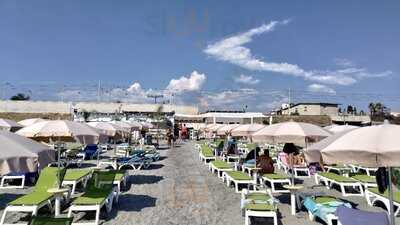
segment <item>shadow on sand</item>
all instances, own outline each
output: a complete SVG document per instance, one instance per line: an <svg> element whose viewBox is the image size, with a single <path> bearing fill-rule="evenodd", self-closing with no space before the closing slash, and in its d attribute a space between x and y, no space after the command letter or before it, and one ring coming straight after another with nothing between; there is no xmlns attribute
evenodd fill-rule
<svg viewBox="0 0 400 225"><path fill-rule="evenodd" d="M134 175L129 177L129 183L132 185L152 184L154 184L159 182L165 178L163 176L147 175Z"/></svg>

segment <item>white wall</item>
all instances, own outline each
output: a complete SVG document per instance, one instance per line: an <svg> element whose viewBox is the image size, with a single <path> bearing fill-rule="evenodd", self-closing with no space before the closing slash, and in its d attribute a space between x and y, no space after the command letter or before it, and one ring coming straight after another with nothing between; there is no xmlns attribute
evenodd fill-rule
<svg viewBox="0 0 400 225"><path fill-rule="evenodd" d="M80 102L74 104L66 102L44 101L0 101L0 112L30 113L70 113L72 108L75 108L79 110L94 111L105 113L113 113L119 110L123 111L142 112L154 112L158 109L159 105L153 104L141 104L119 103L114 103ZM176 113L189 114L197 114L199 109L195 106L169 105L163 105L163 112L170 112L175 111Z"/></svg>

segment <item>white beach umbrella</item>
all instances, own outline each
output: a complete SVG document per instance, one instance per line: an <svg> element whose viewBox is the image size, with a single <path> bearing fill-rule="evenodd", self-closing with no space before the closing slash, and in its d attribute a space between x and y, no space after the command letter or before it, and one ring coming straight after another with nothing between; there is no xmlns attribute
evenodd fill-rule
<svg viewBox="0 0 400 225"><path fill-rule="evenodd" d="M329 132L318 126L312 124L299 122L291 122L287 122L279 123L267 126L252 134L253 141L258 142L283 143L293 143L302 146L306 146L308 142L314 142L322 139L331 135Z"/></svg>
<svg viewBox="0 0 400 225"><path fill-rule="evenodd" d="M234 136L238 137L243 136L249 136L256 132L257 131L263 128L265 128L265 125L259 124L243 124L245 125L240 125L237 127L233 129L232 128L231 135Z"/></svg>
<svg viewBox="0 0 400 225"><path fill-rule="evenodd" d="M215 124L215 125L209 128L208 130L211 132L215 132L220 128L226 125L224 124Z"/></svg>
<svg viewBox="0 0 400 225"><path fill-rule="evenodd" d="M216 125L218 124L206 124L205 127L204 126L202 130L206 132L210 131L210 129Z"/></svg>
<svg viewBox="0 0 400 225"><path fill-rule="evenodd" d="M129 121L129 125L130 123L132 125L132 129L137 130L141 130L143 126L140 122L136 121Z"/></svg>
<svg viewBox="0 0 400 225"><path fill-rule="evenodd" d="M150 129L154 128L154 125L152 123L148 122L141 122L142 126L142 128Z"/></svg>
<svg viewBox="0 0 400 225"><path fill-rule="evenodd" d="M344 125L337 125L333 124L335 125L329 125L331 126L324 127L324 129L329 131L333 133L337 133L345 131L359 128L358 126L346 125L348 124Z"/></svg>
<svg viewBox="0 0 400 225"><path fill-rule="evenodd" d="M23 127L22 125L12 120L6 119L0 119L0 130L4 130L13 132Z"/></svg>
<svg viewBox="0 0 400 225"><path fill-rule="evenodd" d="M19 121L18 123L25 127L25 126L29 126L35 123L46 121L47 120L45 120L41 118L29 118L31 119L27 119Z"/></svg>
<svg viewBox="0 0 400 225"><path fill-rule="evenodd" d="M323 147L320 151L324 162L328 164L357 164L368 167L389 167L389 178L391 174L391 167L400 167L400 125L383 124L383 125L372 126L355 129L338 136L329 143L325 143ZM394 224L393 201L393 193L391 189L391 179L389 179L389 192L391 224Z"/></svg>
<svg viewBox="0 0 400 225"><path fill-rule="evenodd" d="M127 133L126 129L123 128L115 124L106 122L89 122L86 124L97 129L103 134L110 137L120 136L124 136L125 133Z"/></svg>
<svg viewBox="0 0 400 225"><path fill-rule="evenodd" d="M0 141L1 145L0 154L0 175L4 175L11 172L22 173L35 172L39 169L46 167L47 165L55 160L55 151L47 146L25 137L6 131L0 131Z"/></svg>
<svg viewBox="0 0 400 225"><path fill-rule="evenodd" d="M233 129L239 126L239 124L230 124L222 126L216 130L217 135L226 135L232 131L232 129Z"/></svg>
<svg viewBox="0 0 400 225"><path fill-rule="evenodd" d="M111 121L107 123L109 123L114 124L118 126L123 128L124 129L128 132L131 132L132 130L133 125L128 122L120 121Z"/></svg>
<svg viewBox="0 0 400 225"><path fill-rule="evenodd" d="M94 129L85 124L81 123L63 120L54 120L48 121L39 122L29 126L23 128L18 131L17 134L27 137L47 142L54 141L72 141L76 140L83 144L96 144L99 142L100 134Z"/></svg>

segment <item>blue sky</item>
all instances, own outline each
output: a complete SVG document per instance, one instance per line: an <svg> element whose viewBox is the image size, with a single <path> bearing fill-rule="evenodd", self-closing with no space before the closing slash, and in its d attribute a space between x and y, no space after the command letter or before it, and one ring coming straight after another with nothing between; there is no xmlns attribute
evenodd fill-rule
<svg viewBox="0 0 400 225"><path fill-rule="evenodd" d="M251 1L114 1L98 0L94 1L14 0L0 0L0 70L2 97L11 95L18 91L29 93L34 99L97 100L97 84L101 82L101 100L150 101L146 96L149 92L163 92L168 100L184 104L198 104L203 108L238 109L248 105L249 109L265 111L287 101L287 90L291 88L293 101L327 101L356 105L360 108L365 108L369 101L382 101L394 110L400 111L400 65L399 61L400 47L400 1ZM232 38L238 38L240 43L232 44ZM252 29L257 34L249 34Z"/></svg>

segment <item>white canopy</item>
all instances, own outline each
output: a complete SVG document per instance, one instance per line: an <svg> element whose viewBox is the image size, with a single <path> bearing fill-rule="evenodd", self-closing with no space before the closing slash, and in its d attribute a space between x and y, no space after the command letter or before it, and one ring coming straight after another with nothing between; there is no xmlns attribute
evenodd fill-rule
<svg viewBox="0 0 400 225"><path fill-rule="evenodd" d="M249 136L256 132L257 131L263 128L265 128L265 125L259 124L242 124L244 125L239 125L239 126L233 129L232 128L231 135L234 136Z"/></svg>
<svg viewBox="0 0 400 225"><path fill-rule="evenodd" d="M333 124L335 125L329 125L331 126L324 127L324 129L329 131L333 133L337 133L345 131L359 128L358 126L346 125L348 124L344 125L339 125Z"/></svg>
<svg viewBox="0 0 400 225"><path fill-rule="evenodd" d="M226 135L226 134L231 132L231 130L239 126L239 124L229 124L225 125L221 127L216 130L218 136L219 135Z"/></svg>
<svg viewBox="0 0 400 225"><path fill-rule="evenodd" d="M97 129L103 134L110 137L118 136L124 136L125 133L129 133L125 129L115 124L106 122L89 122L86 124Z"/></svg>
<svg viewBox="0 0 400 225"><path fill-rule="evenodd" d="M0 175L4 175L10 173L22 173L35 172L39 169L46 167L49 163L54 161L55 155L55 151L45 145L39 143L35 141L7 131L0 131L0 141L1 145L0 154Z"/></svg>
<svg viewBox="0 0 400 225"><path fill-rule="evenodd" d="M34 124L23 128L18 131L17 134L37 140L41 140L47 142L60 140L65 141L72 141L77 140L83 144L95 144L99 142L100 134L93 128L85 124L81 123L63 120L54 120L52 121L45 121Z"/></svg>
<svg viewBox="0 0 400 225"><path fill-rule="evenodd" d="M253 142L262 142L281 143L285 143L290 142L302 146L306 146L308 142L314 142L322 139L326 137L332 135L322 128L318 126L312 124L299 122L291 122L286 122L274 124L266 127L256 132L252 136Z"/></svg>
<svg viewBox="0 0 400 225"><path fill-rule="evenodd" d="M19 121L18 123L25 127L25 126L29 126L36 123L45 121L47 121L41 118L29 118L31 119L27 119Z"/></svg>
<svg viewBox="0 0 400 225"><path fill-rule="evenodd" d="M16 122L12 120L6 119L0 119L0 130L12 131L13 132L23 127L21 124L19 124Z"/></svg>
<svg viewBox="0 0 400 225"><path fill-rule="evenodd" d="M323 162L329 164L334 164L338 163L343 164L357 164L369 167L396 167L400 166L400 125L383 124L383 125L364 127L337 134L323 142L310 146L309 150L319 150L322 155ZM305 152L315 159L315 152L309 151L310 153Z"/></svg>

